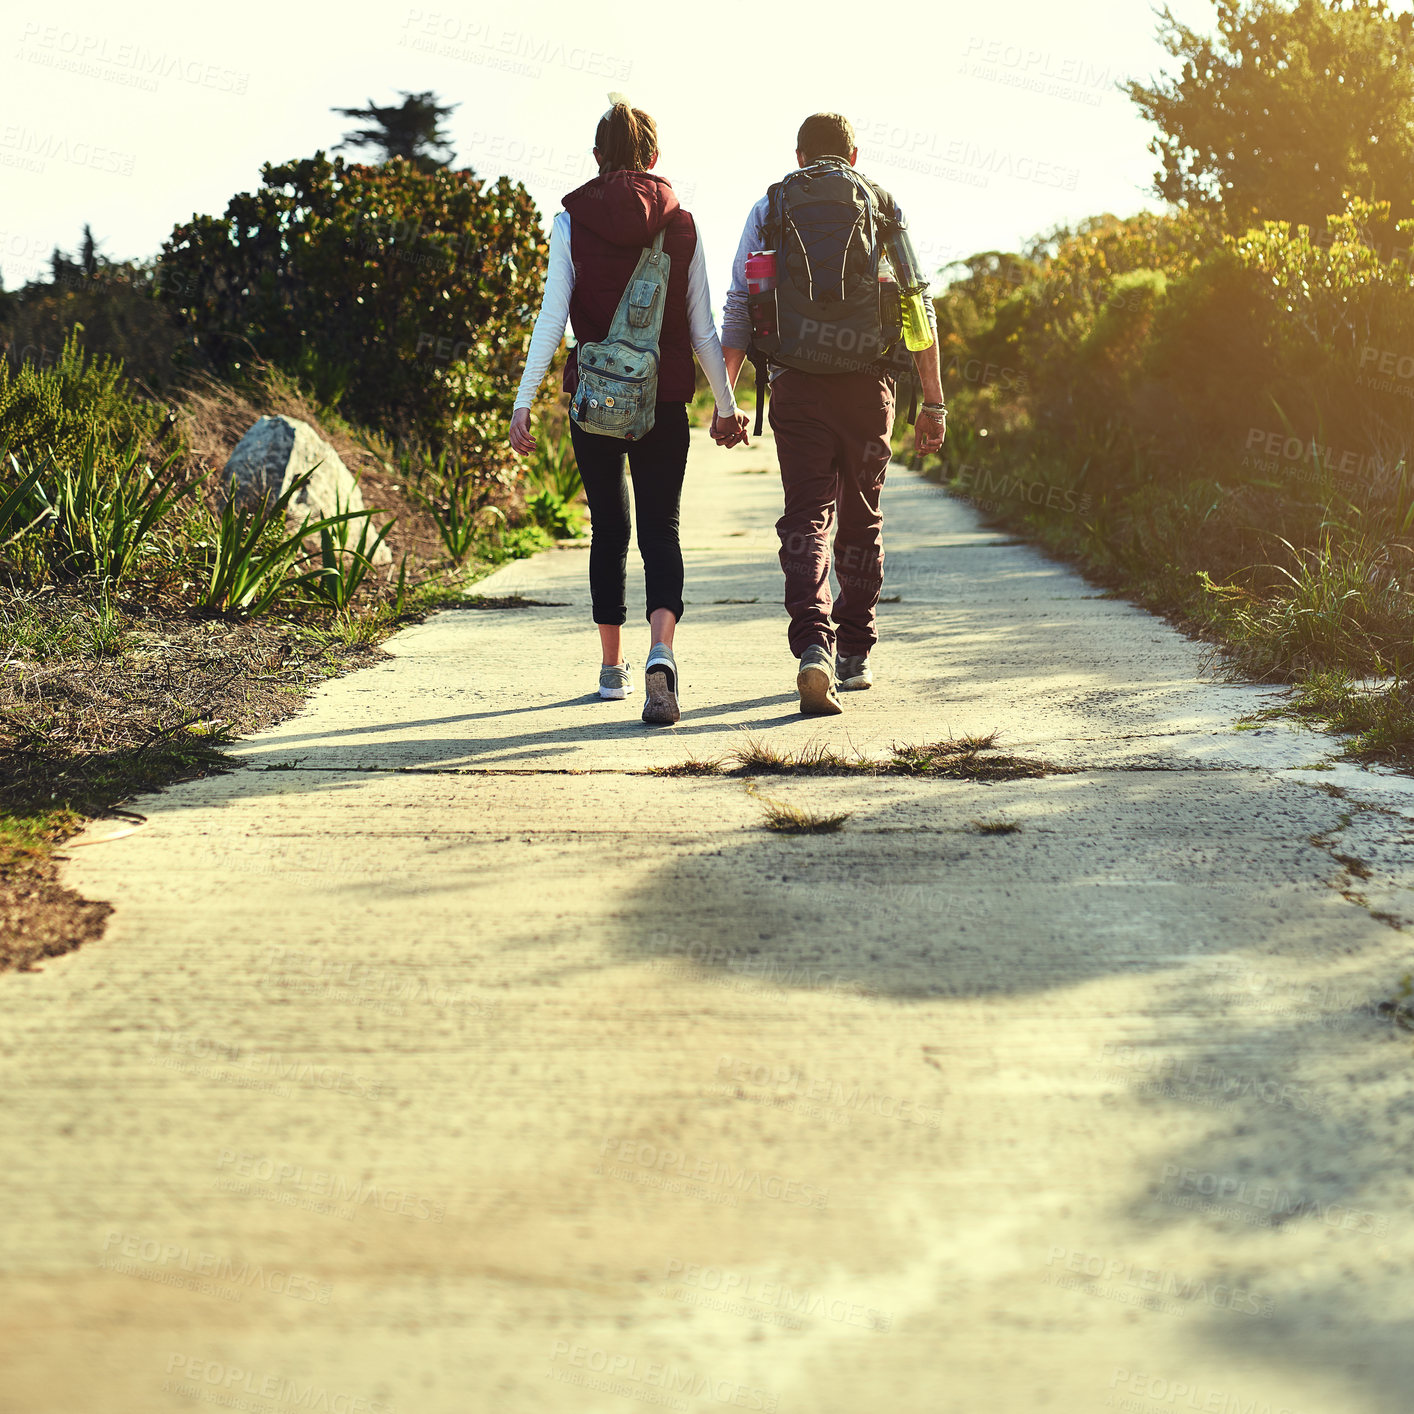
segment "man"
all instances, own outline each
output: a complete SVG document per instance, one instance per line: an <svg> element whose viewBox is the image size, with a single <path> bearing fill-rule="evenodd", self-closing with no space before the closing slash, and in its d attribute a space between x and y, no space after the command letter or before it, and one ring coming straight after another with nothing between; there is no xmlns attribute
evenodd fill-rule
<svg viewBox="0 0 1414 1414"><path fill-rule="evenodd" d="M843 180L858 158L852 125L839 114L817 113L799 129L796 158L799 169L754 205L741 237L724 312L722 346L733 387L753 337L745 264L751 252L777 248L777 291L790 279L796 319L781 305L781 337L767 342L768 349L779 345L784 363L770 357L770 412L784 491L784 512L777 524L791 649L798 660L797 686L802 713L829 716L843 711L836 689L868 689L874 681L868 658L877 641L876 613L883 577L881 496L894 418L894 382L879 349L877 275L868 272L869 231L904 231L903 215L888 193L861 178ZM924 398L914 429L918 454L935 453L945 440L945 419L933 306L922 300L934 343L913 356ZM713 437L727 446L742 438L736 424L713 420ZM831 604L828 533L834 519L833 558L840 596ZM804 186L805 200L792 209L783 193ZM873 318L876 330L866 337L849 323ZM851 227L848 202L857 192L859 216ZM844 219L831 218L832 205L844 211ZM842 361L840 348L858 350Z"/></svg>

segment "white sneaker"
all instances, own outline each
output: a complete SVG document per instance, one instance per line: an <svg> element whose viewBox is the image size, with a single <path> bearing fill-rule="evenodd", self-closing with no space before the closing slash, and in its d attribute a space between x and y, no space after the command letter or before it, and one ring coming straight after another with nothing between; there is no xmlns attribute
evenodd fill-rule
<svg viewBox="0 0 1414 1414"><path fill-rule="evenodd" d="M617 666L605 665L601 667L598 692L600 697L607 700L626 700L630 686L630 664L626 661Z"/></svg>

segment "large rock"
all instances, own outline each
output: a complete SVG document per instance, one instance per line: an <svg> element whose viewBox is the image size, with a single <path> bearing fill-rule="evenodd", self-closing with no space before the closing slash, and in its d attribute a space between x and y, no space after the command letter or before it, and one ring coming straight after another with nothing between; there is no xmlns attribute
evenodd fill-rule
<svg viewBox="0 0 1414 1414"><path fill-rule="evenodd" d="M308 423L281 414L258 418L234 449L222 473L224 495L241 507L280 497L296 479L312 471L310 482L288 505L287 514L291 529L307 516L311 519L365 507L358 483L333 448ZM393 555L385 541L374 554L374 563L388 564ZM355 521L350 527L350 542L356 544L362 527Z"/></svg>

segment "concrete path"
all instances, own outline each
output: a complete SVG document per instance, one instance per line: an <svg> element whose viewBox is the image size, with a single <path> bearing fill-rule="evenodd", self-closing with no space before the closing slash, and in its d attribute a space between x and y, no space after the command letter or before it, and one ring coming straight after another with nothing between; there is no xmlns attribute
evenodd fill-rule
<svg viewBox="0 0 1414 1414"><path fill-rule="evenodd" d="M689 609L679 638L686 714L677 730L643 729L637 703L600 703L583 547L507 567L478 591L542 600L540 607L448 612L391 640L387 662L322 688L304 714L238 748L246 769L135 803L150 823L129 838L73 849L66 882L117 908L103 941L0 982L5 1190L0 1409L18 1414L149 1414L200 1407L346 1414L755 1409L820 1414L1232 1410L1373 1414L1410 1408L1414 1103L1410 1038L1374 1008L1412 964L1406 936L1370 910L1414 917L1406 870L1414 806L1404 780L1321 763L1330 742L1286 727L1234 728L1266 695L1200 676L1201 648L1005 536L900 467L888 484L888 581L875 688L825 724L796 715L772 530L779 491L769 447L727 453L696 443L685 511ZM751 735L785 751L816 741L865 753L996 729L1003 748L1071 769L1000 785L887 777L761 778L759 793L817 812L851 812L838 835L778 836L740 776L661 776L647 769L726 754Z"/></svg>

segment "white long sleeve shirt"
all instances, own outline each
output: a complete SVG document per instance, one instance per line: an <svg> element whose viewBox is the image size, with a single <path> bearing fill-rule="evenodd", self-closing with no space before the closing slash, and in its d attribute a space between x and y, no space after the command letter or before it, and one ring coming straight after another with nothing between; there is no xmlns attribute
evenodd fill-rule
<svg viewBox="0 0 1414 1414"><path fill-rule="evenodd" d="M561 210L552 224L547 275L541 308L536 318L526 364L515 400L516 409L530 406L567 328L575 275L570 242L570 213ZM688 270L687 304L690 344L711 385L718 416L725 418L735 416L737 410L713 316L702 244L698 238Z"/></svg>

